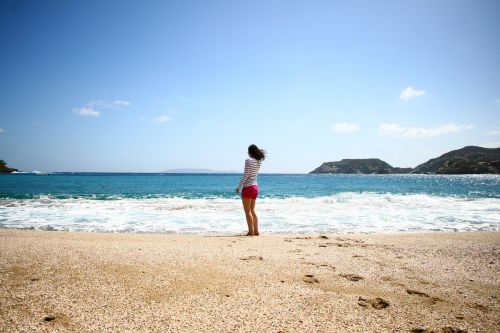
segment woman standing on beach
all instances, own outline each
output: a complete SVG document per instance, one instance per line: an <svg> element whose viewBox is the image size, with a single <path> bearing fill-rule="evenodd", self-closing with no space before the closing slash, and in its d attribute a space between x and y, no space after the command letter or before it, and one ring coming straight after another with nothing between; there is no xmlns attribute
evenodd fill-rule
<svg viewBox="0 0 500 333"><path fill-rule="evenodd" d="M245 160L244 174L236 190L237 194L241 192L243 206L245 213L248 226L248 232L247 236L259 236L258 225L258 218L255 212L255 204L258 193L257 175L259 171L262 162L266 156L265 150L259 148L253 144L248 147L248 152L249 158Z"/></svg>

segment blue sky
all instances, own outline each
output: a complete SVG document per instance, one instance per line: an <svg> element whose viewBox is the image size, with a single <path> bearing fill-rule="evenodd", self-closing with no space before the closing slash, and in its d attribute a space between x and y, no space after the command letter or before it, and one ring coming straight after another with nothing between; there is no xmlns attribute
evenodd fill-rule
<svg viewBox="0 0 500 333"><path fill-rule="evenodd" d="M448 151L468 145L500 147L500 1L495 1L185 1L39 1L5 0L0 2L0 157L11 166L26 170L63 171L109 171L154 172L177 168L206 168L222 170L242 170L248 144L254 143L268 150L268 159L263 165L262 172L309 172L323 162L351 158L379 157L394 166L413 167Z"/></svg>

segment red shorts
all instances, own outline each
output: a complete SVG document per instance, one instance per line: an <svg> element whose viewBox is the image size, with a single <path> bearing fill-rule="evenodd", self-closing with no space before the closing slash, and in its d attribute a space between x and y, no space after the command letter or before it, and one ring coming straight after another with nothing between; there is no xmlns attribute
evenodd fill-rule
<svg viewBox="0 0 500 333"><path fill-rule="evenodd" d="M253 185L251 186L243 187L242 192L242 196L243 198L256 199L258 195L258 187L257 185Z"/></svg>

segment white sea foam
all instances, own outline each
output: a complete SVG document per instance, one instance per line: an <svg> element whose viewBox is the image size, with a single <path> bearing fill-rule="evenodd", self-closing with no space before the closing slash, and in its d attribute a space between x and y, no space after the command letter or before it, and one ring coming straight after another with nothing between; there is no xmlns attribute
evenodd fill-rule
<svg viewBox="0 0 500 333"><path fill-rule="evenodd" d="M262 231L274 233L381 233L441 230L500 230L500 198L474 198L433 196L421 194L406 195L366 193L341 193L333 196L311 198L295 197L281 199L275 198L258 199L257 207ZM203 199L165 198L104 200L81 199L53 199L48 196L36 199L0 199L0 226L10 228L24 228L93 231L129 232L216 233L227 234L242 233L247 228L240 200L219 198Z"/></svg>

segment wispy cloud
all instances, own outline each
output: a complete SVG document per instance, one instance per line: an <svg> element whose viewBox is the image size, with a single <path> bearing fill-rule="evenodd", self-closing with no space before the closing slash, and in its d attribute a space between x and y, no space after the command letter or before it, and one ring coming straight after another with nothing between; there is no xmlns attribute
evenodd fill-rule
<svg viewBox="0 0 500 333"><path fill-rule="evenodd" d="M500 142L489 142L485 143L479 145L482 147L487 148L500 148Z"/></svg>
<svg viewBox="0 0 500 333"><path fill-rule="evenodd" d="M162 123L167 122L173 120L173 118L165 115L161 115L163 116L160 116L154 119L154 121L158 123Z"/></svg>
<svg viewBox="0 0 500 333"><path fill-rule="evenodd" d="M426 138L455 133L459 132L463 130L469 130L474 128L474 125L465 125L453 123L449 123L433 128L428 128L416 127L407 129L402 135L402 137L413 138Z"/></svg>
<svg viewBox="0 0 500 333"><path fill-rule="evenodd" d="M499 135L500 135L500 127L496 127L498 128L494 130L489 132L488 135L492 136Z"/></svg>
<svg viewBox="0 0 500 333"><path fill-rule="evenodd" d="M425 95L427 93L423 90L419 90L412 86L408 86L407 88L403 90L399 97L402 100L406 101L412 98L416 97L420 97Z"/></svg>
<svg viewBox="0 0 500 333"><path fill-rule="evenodd" d="M123 108L131 106L131 102L123 100L116 100L111 102L107 102L102 100L97 100L89 102L85 105L88 107L101 108L105 108L114 109Z"/></svg>
<svg viewBox="0 0 500 333"><path fill-rule="evenodd" d="M398 134L404 131L404 128L397 124L393 123L389 124L384 124L380 125L377 131L379 135L393 135Z"/></svg>
<svg viewBox="0 0 500 333"><path fill-rule="evenodd" d="M452 123L444 124L440 126L431 128L418 127L414 127L406 128L398 124L394 123L380 125L377 131L378 135L389 135L397 137L410 138L426 138L449 134L456 133L465 130L470 130L476 127L471 124L460 124Z"/></svg>
<svg viewBox="0 0 500 333"><path fill-rule="evenodd" d="M131 106L131 103L128 101L120 100L116 100L110 103L110 105L111 108L118 108L127 107Z"/></svg>
<svg viewBox="0 0 500 333"><path fill-rule="evenodd" d="M73 111L79 115L84 116L92 116L96 117L100 116L100 112L91 107L84 107L80 108L74 108Z"/></svg>
<svg viewBox="0 0 500 333"><path fill-rule="evenodd" d="M499 104L500 104L500 99L497 98L496 100L495 98L493 102Z"/></svg>
<svg viewBox="0 0 500 333"><path fill-rule="evenodd" d="M179 96L177 100L179 102L189 102L193 100L193 98L184 96Z"/></svg>
<svg viewBox="0 0 500 333"><path fill-rule="evenodd" d="M84 106L80 108L74 108L73 111L78 114L84 116L94 116L96 117L101 115L99 109L118 109L128 107L132 104L128 101L122 100L116 100L111 102L107 102L100 100L96 100L88 103Z"/></svg>
<svg viewBox="0 0 500 333"><path fill-rule="evenodd" d="M88 102L86 105L86 106L91 107L105 107L106 103L104 101L100 100L96 100L94 101Z"/></svg>
<svg viewBox="0 0 500 333"><path fill-rule="evenodd" d="M4 133L6 131L2 128L0 128L0 133Z"/></svg>
<svg viewBox="0 0 500 333"><path fill-rule="evenodd" d="M332 129L334 132L341 133L349 133L357 131L361 128L359 125L352 123L345 122L341 122L334 125Z"/></svg>

